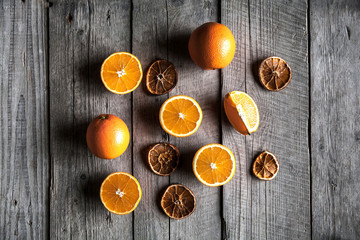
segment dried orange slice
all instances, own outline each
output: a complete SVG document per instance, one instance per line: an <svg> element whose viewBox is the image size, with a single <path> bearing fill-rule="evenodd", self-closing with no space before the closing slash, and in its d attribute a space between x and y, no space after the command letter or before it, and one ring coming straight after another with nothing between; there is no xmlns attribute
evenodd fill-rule
<svg viewBox="0 0 360 240"><path fill-rule="evenodd" d="M173 184L166 189L162 197L161 202L161 206L165 213L171 218L179 220L187 217L191 215L194 211L196 207L196 200L195 196L191 190L185 186L180 184Z"/></svg>
<svg viewBox="0 0 360 240"><path fill-rule="evenodd" d="M202 111L198 103L192 98L188 96L182 95L178 95L170 98L165 101L161 107L159 117L162 128L169 134L176 137L186 137L191 135L197 131L201 123L203 116Z"/></svg>
<svg viewBox="0 0 360 240"><path fill-rule="evenodd" d="M278 172L279 168L279 163L275 155L270 152L266 151L264 151L258 156L254 162L253 167L253 171L254 175L260 179L265 180L270 180L274 178Z"/></svg>
<svg viewBox="0 0 360 240"><path fill-rule="evenodd" d="M170 62L166 60L158 60L153 63L149 68L147 72L146 79L146 85L149 92L156 95L160 95L165 94L171 91L175 86L177 82L177 77L178 77L176 69L174 65Z"/></svg>
<svg viewBox="0 0 360 240"><path fill-rule="evenodd" d="M118 52L114 53L104 60L101 69L101 78L103 83L108 90L114 93L119 94L126 94L131 92L135 90L139 85L142 79L143 74L141 65L139 60L133 55L129 53L125 52Z"/></svg>
<svg viewBox="0 0 360 240"><path fill-rule="evenodd" d="M159 143L154 145L149 148L147 156L148 160L148 163L152 171L157 174L163 176L167 176L174 172L178 165L179 164L180 154L179 150L173 145L168 143Z"/></svg>
<svg viewBox="0 0 360 240"><path fill-rule="evenodd" d="M259 71L259 75L260 81L265 88L271 91L278 91L286 87L289 83L292 77L292 71L289 65L282 59L278 57L270 57L263 60L264 61L260 64Z"/></svg>
<svg viewBox="0 0 360 240"><path fill-rule="evenodd" d="M130 213L136 208L140 201L142 193L139 182L131 175L127 173L121 172L116 172L109 175L103 182L100 189L100 197L102 202L107 210L111 212L116 214L123 215Z"/></svg>
<svg viewBox="0 0 360 240"><path fill-rule="evenodd" d="M196 153L193 160L193 170L195 175L200 182L207 186L214 187L223 185L229 182L234 175L236 166L235 159L233 154L230 149L220 144L208 144L199 149Z"/></svg>
<svg viewBox="0 0 360 240"><path fill-rule="evenodd" d="M224 102L224 106L225 112L230 123L236 130L242 134L247 135L252 133L256 131L259 125L259 121L260 121L258 109L256 104L252 98L247 94L243 92L237 91L232 91L225 96Z"/></svg>

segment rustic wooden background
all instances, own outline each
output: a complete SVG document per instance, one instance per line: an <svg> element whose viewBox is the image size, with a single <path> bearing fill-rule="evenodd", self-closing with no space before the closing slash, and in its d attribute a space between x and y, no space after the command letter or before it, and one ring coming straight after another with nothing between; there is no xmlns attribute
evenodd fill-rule
<svg viewBox="0 0 360 240"><path fill-rule="evenodd" d="M60 0L2 0L0 10L1 101L0 138L1 167L0 172L0 239L250 239L360 239L360 234L360 47L360 1L294 0L232 0L164 0L80 1ZM100 65L107 56L116 51L130 51L139 58L145 71L154 59L167 59L174 63L179 73L179 84L170 94L162 96L150 96L142 85L132 93L123 96L112 94L103 87L99 75ZM237 45L236 55L232 63L221 71L203 71L190 60L187 49L188 36L196 27L207 21L217 21L226 25L233 31ZM126 152L119 158L109 161L98 159L88 151L85 141L86 128L92 118L103 113L111 113L119 116L126 122L131 132L132 141ZM225 187L209 188L197 181L191 170L192 157L198 148L212 142L222 143L230 148L236 156L237 166L235 177ZM204 119L198 133L183 139L171 137L162 130L158 121L158 112L163 100L178 93L194 97L203 109ZM127 216L117 216L106 211L99 200L99 185L108 174L117 171L130 172L139 180L143 190L143 197L137 209ZM246 137L239 134L229 125L221 107L224 95L231 90L242 90L250 94L258 104L261 120L257 133ZM159 193L171 183L182 183L193 189L199 204L193 215L181 221L171 220L159 209ZM149 144L164 141L177 145L182 154L182 163L178 170L169 177L160 177L150 172L144 161L144 150ZM288 87L277 93L267 91L260 85L256 75L259 62L265 58L274 55L284 58L293 69L293 78ZM278 176L270 182L261 181L250 175L250 167L257 154L267 148L278 156L281 166Z"/></svg>

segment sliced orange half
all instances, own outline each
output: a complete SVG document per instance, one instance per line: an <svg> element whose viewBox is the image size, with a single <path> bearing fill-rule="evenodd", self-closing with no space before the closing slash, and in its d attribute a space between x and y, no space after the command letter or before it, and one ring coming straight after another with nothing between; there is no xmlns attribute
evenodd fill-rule
<svg viewBox="0 0 360 240"><path fill-rule="evenodd" d="M256 131L259 125L260 118L259 117L259 112L256 104L254 100L247 94L243 92L237 91L232 91L225 96L224 102L224 106L225 112L230 123L236 130L242 134L247 135L252 133Z"/></svg>
<svg viewBox="0 0 360 240"><path fill-rule="evenodd" d="M108 90L114 93L119 94L126 94L131 92L135 90L139 85L142 79L143 74L141 65L139 60L133 55L129 53L125 52L118 52L114 53L104 60L101 69L101 78L103 83Z"/></svg>
<svg viewBox="0 0 360 240"><path fill-rule="evenodd" d="M199 149L196 153L193 160L193 170L195 175L200 182L207 186L214 187L220 186L225 184L229 182L234 175L236 166L235 159L233 154L230 149L220 144L208 144Z"/></svg>
<svg viewBox="0 0 360 240"><path fill-rule="evenodd" d="M109 175L103 182L100 189L100 197L102 202L107 210L111 212L116 214L123 215L130 213L136 208L140 201L142 193L139 182L131 175L127 173L123 172L116 172Z"/></svg>
<svg viewBox="0 0 360 240"><path fill-rule="evenodd" d="M202 111L199 105L193 98L183 95L178 95L170 98L165 101L161 107L159 117L162 128L169 134L176 137L186 137L191 135L197 131L201 123L203 116Z"/></svg>

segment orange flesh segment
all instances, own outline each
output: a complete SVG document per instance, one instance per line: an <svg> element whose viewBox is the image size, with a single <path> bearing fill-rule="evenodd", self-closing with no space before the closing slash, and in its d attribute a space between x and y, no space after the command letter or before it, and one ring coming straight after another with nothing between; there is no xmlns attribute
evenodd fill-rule
<svg viewBox="0 0 360 240"><path fill-rule="evenodd" d="M133 210L137 203L140 196L138 185L135 180L130 177L126 175L118 174L114 174L103 183L102 188L101 196L104 204L108 209L116 213L125 213Z"/></svg>
<svg viewBox="0 0 360 240"><path fill-rule="evenodd" d="M246 121L245 125L250 129L251 129L255 128L258 123L257 118L258 113L256 105L254 105L253 101L246 95L244 94L230 93L231 98L236 108L241 111L244 115L244 118L242 118L243 122L244 120Z"/></svg>
<svg viewBox="0 0 360 240"><path fill-rule="evenodd" d="M233 163L232 156L225 150L219 147L210 147L203 150L200 154L197 159L196 170L200 177L206 182L210 184L220 183L224 182L231 176L233 169Z"/></svg>
<svg viewBox="0 0 360 240"><path fill-rule="evenodd" d="M194 130L197 126L197 122L200 118L200 114L196 106L190 100L186 99L175 99L168 103L165 108L163 114L163 120L166 124L167 129L171 131L176 134L185 134L190 132Z"/></svg>
<svg viewBox="0 0 360 240"><path fill-rule="evenodd" d="M105 61L102 70L102 78L107 87L116 92L126 92L135 88L140 80L142 71L140 66L137 60L132 56L128 54L122 53L113 55Z"/></svg>

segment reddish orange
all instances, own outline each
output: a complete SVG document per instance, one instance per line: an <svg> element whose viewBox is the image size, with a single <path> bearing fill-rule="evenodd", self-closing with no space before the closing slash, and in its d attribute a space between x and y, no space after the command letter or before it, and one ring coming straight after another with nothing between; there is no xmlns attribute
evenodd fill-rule
<svg viewBox="0 0 360 240"><path fill-rule="evenodd" d="M118 117L114 115L110 114L102 114L92 120L88 127L86 135L86 139L88 147L93 154L100 158L107 159L112 159L117 157L124 153L127 148L129 144L130 136L129 131L124 121Z"/></svg>
<svg viewBox="0 0 360 240"><path fill-rule="evenodd" d="M214 22L209 22L202 25L193 31L190 37L188 45L189 52L192 59L198 66L205 70L220 69L225 67L230 64L235 54L235 50L236 46L234 37L230 29L224 25Z"/></svg>

